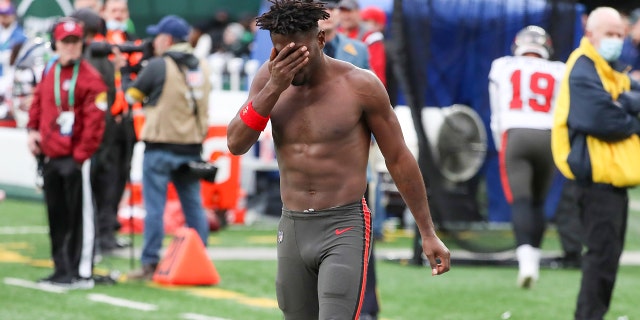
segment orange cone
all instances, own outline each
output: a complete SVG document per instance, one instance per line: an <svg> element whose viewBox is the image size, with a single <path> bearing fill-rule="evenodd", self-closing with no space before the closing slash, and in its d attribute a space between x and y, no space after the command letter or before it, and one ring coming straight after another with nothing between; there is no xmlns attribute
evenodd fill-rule
<svg viewBox="0 0 640 320"><path fill-rule="evenodd" d="M158 265L153 277L153 281L161 284L184 285L217 285L220 281L220 277L212 261L208 259L205 248L200 238L195 229L183 227L177 230L165 256Z"/></svg>

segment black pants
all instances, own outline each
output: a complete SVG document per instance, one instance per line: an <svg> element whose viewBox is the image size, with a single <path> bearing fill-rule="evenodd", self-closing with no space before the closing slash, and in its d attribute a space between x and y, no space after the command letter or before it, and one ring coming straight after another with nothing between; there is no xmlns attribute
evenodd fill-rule
<svg viewBox="0 0 640 320"><path fill-rule="evenodd" d="M563 184L560 199L555 214L555 220L557 231L559 235L561 246L565 256L570 256L577 257L581 256L583 249L583 239L582 228L579 216L579 210L577 196L580 189L574 180L566 180Z"/></svg>
<svg viewBox="0 0 640 320"><path fill-rule="evenodd" d="M134 143L135 138L131 122L125 119L121 122L112 124L110 128L111 139L105 140L99 151L93 157L91 172L91 183L94 194L96 208L97 240L99 246L104 249L112 248L115 244L115 233L120 227L117 218L118 207L123 195L129 177Z"/></svg>
<svg viewBox="0 0 640 320"><path fill-rule="evenodd" d="M86 161L82 168L72 157L53 158L45 162L43 174L45 199L47 207L51 245L51 253L54 264L54 272L57 277L80 278L88 278L92 277L94 236L95 232L94 225L94 215L89 182L89 171L90 161Z"/></svg>
<svg viewBox="0 0 640 320"><path fill-rule="evenodd" d="M595 184L588 186L579 186L577 195L580 217L583 227L587 251L583 257L582 268L582 277L575 315L575 320L602 320L609 308L619 265L619 260L622 253L628 216L628 195L626 189L621 189L606 185Z"/></svg>

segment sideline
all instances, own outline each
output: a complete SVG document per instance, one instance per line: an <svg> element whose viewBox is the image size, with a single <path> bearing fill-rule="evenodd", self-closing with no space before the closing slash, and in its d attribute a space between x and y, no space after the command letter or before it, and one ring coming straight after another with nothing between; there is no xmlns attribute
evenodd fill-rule
<svg viewBox="0 0 640 320"><path fill-rule="evenodd" d="M0 235L8 235L29 234L48 234L49 230L48 226L12 226L8 227L0 227Z"/></svg>
<svg viewBox="0 0 640 320"><path fill-rule="evenodd" d="M68 289L57 286L47 284L43 284L23 279L13 278L8 277L4 279L4 283L8 285L16 286L26 288L39 290L58 294L67 293Z"/></svg>
<svg viewBox="0 0 640 320"><path fill-rule="evenodd" d="M114 297L103 294L88 294L87 298L92 301L104 303L109 304L114 306L123 307L134 309L142 311L154 311L158 310L158 306L153 304L144 303L126 299Z"/></svg>
<svg viewBox="0 0 640 320"><path fill-rule="evenodd" d="M184 313L180 315L182 319L189 320L228 320L230 319L216 317L212 317L204 315L192 313Z"/></svg>

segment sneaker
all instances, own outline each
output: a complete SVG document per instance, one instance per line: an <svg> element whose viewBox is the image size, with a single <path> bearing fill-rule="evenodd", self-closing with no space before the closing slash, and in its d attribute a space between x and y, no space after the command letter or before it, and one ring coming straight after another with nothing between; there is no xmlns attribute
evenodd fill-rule
<svg viewBox="0 0 640 320"><path fill-rule="evenodd" d="M132 280L143 280L148 281L152 280L153 274L154 274L157 267L157 264L146 264L148 265L144 265L139 269L132 271L127 274L127 279Z"/></svg>
<svg viewBox="0 0 640 320"><path fill-rule="evenodd" d="M568 253L563 256L557 257L550 261L549 266L554 269L581 269L581 255L579 254Z"/></svg>
<svg viewBox="0 0 640 320"><path fill-rule="evenodd" d="M531 288L538 279L539 275L540 257L541 253L539 248L535 248L530 245L521 245L516 249L516 253L519 269L517 283L519 287L527 289Z"/></svg>
<svg viewBox="0 0 640 320"><path fill-rule="evenodd" d="M117 283L116 279L109 275L94 275L93 278L95 284L98 285L113 285Z"/></svg>
<svg viewBox="0 0 640 320"><path fill-rule="evenodd" d="M62 275L54 272L54 273L46 277L37 280L37 283L49 283L61 278L62 278Z"/></svg>
<svg viewBox="0 0 640 320"><path fill-rule="evenodd" d="M107 237L105 236L98 240L99 245L98 247L102 253L108 255L114 252L113 251L125 248L129 248L131 245L131 241L128 239L120 237L113 237L115 236Z"/></svg>
<svg viewBox="0 0 640 320"><path fill-rule="evenodd" d="M36 282L39 284L59 285L63 285L70 284L71 282L71 276L69 276L62 274L54 272L45 278L40 279Z"/></svg>
<svg viewBox="0 0 640 320"><path fill-rule="evenodd" d="M79 289L84 290L93 289L95 285L95 281L91 278L74 278L71 283L69 287L71 289Z"/></svg>
<svg viewBox="0 0 640 320"><path fill-rule="evenodd" d="M52 286L67 288L67 289L71 287L73 280L71 276L59 275L53 274L45 278L38 280L37 282L39 285Z"/></svg>

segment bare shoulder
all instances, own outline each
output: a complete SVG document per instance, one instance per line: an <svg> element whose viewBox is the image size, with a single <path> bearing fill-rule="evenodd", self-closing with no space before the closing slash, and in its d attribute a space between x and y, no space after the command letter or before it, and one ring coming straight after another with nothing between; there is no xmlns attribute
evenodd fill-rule
<svg viewBox="0 0 640 320"><path fill-rule="evenodd" d="M386 90L383 84L373 72L369 70L360 68L355 66L350 63L338 60L333 60L334 63L330 64L330 77L339 81L334 81L334 85L340 85L359 95L363 96L363 98L375 98L382 94L386 96Z"/></svg>

